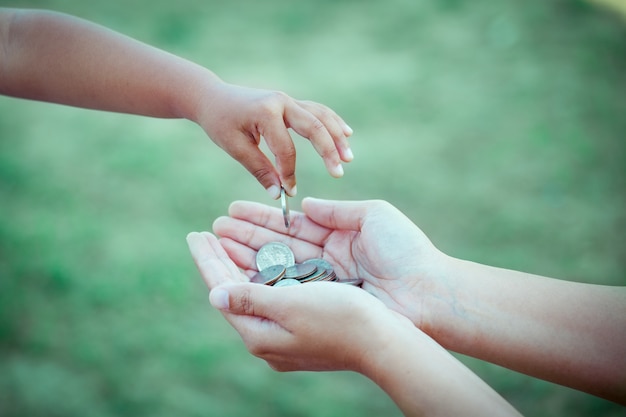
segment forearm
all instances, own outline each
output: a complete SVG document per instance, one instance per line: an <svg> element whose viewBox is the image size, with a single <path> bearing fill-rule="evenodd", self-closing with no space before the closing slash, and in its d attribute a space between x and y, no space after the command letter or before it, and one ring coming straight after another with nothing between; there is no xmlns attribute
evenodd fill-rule
<svg viewBox="0 0 626 417"><path fill-rule="evenodd" d="M190 62L90 22L58 13L43 11L0 9L0 93L23 98L52 102L86 108L166 118L184 118L194 119L194 105L199 99L198 95L220 81L216 76L206 69Z"/></svg>
<svg viewBox="0 0 626 417"><path fill-rule="evenodd" d="M366 359L363 373L380 386L392 399L406 416L483 416L487 415L510 416L520 416L517 411L483 381L424 333L414 328L409 324L408 329L392 324L385 327L385 335L378 339L383 341L384 346Z"/></svg>
<svg viewBox="0 0 626 417"><path fill-rule="evenodd" d="M427 330L435 339L449 349L507 367L537 377L597 395L617 402L626 403L626 294L624 289L557 280L453 259L448 270L446 295L434 307L432 317L438 317Z"/></svg>

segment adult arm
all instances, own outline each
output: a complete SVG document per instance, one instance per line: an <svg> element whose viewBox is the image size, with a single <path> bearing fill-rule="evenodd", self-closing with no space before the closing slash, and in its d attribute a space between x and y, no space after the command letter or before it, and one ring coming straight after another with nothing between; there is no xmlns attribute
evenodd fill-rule
<svg viewBox="0 0 626 417"><path fill-rule="evenodd" d="M339 278L359 277L365 280L363 288L381 300L389 307L409 318L414 324L448 349L488 361L534 376L590 393L626 405L626 288L576 283L478 264L453 258L439 251L417 226L391 205L380 201L351 202L304 199L302 205L304 213L292 213L292 227L285 232L279 209L253 203L235 202L229 209L230 216L216 219L214 231L222 237L222 244L238 266L253 273L255 251L269 240L286 242L300 260L322 256L333 264Z"/></svg>
<svg viewBox="0 0 626 417"><path fill-rule="evenodd" d="M422 326L431 336L450 349L537 377L586 392L626 405L626 288L587 284L556 279L489 266L450 257L446 268L428 307L430 320Z"/></svg>
<svg viewBox="0 0 626 417"><path fill-rule="evenodd" d="M278 288L248 283L221 247L216 238L208 233L193 233L188 236L189 248L201 274L211 290L210 299L239 333L251 353L267 361L272 368L279 371L309 370L314 371L349 370L361 373L380 386L407 416L482 416L486 415L519 416L516 410L480 379L428 336L414 327L408 319L390 310L380 301L358 288L336 283L312 283L291 287Z"/></svg>

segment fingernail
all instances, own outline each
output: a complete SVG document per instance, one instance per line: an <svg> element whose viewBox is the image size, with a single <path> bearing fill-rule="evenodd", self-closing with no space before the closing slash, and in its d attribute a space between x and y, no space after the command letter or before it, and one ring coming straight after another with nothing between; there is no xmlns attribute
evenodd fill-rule
<svg viewBox="0 0 626 417"><path fill-rule="evenodd" d="M337 164L332 170L331 174L336 177L340 177L343 176L344 172L343 167L341 164Z"/></svg>
<svg viewBox="0 0 626 417"><path fill-rule="evenodd" d="M354 157L353 153L351 149L352 148L347 148L344 153L345 153L344 157L348 160L350 160L351 161Z"/></svg>
<svg viewBox="0 0 626 417"><path fill-rule="evenodd" d="M277 199L280 197L280 189L278 186L274 185L271 186L266 189L266 190L272 199L276 200Z"/></svg>
<svg viewBox="0 0 626 417"><path fill-rule="evenodd" d="M228 292L224 289L220 288L216 288L209 292L209 300L212 306L217 309L221 310L225 310L229 309L229 296Z"/></svg>
<svg viewBox="0 0 626 417"><path fill-rule="evenodd" d="M349 125L345 124L344 127L344 133L348 136L352 135L353 134L353 130Z"/></svg>
<svg viewBox="0 0 626 417"><path fill-rule="evenodd" d="M288 191L288 195L291 197L295 197L297 193L297 186L294 186Z"/></svg>

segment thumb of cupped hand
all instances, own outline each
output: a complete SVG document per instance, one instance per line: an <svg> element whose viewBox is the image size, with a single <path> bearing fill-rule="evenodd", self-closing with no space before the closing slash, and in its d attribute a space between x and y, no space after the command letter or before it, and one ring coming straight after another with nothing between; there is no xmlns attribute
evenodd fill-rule
<svg viewBox="0 0 626 417"><path fill-rule="evenodd" d="M213 307L219 310L229 310L230 305L229 298L229 294L228 289L223 286L218 286L211 290L209 294L209 301Z"/></svg>
<svg viewBox="0 0 626 417"><path fill-rule="evenodd" d="M219 310L235 314L244 315L255 315L255 312L260 313L263 309L263 305L266 304L263 296L265 288L261 285L252 283L245 283L229 284L231 283L217 286L210 291L209 300L212 306Z"/></svg>

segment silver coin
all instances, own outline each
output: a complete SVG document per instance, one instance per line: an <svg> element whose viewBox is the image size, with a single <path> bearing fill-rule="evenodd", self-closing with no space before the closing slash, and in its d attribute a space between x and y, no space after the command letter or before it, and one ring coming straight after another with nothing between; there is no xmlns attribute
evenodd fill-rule
<svg viewBox="0 0 626 417"><path fill-rule="evenodd" d="M319 280L321 277L326 276L326 269L322 269L318 268L314 273L309 276L305 277L299 279L302 283L311 282Z"/></svg>
<svg viewBox="0 0 626 417"><path fill-rule="evenodd" d="M252 277L250 281L254 283L259 283L268 285L272 285L279 280L285 275L286 268L282 265L272 265L258 272Z"/></svg>
<svg viewBox="0 0 626 417"><path fill-rule="evenodd" d="M290 228L290 215L288 203L288 197L284 188L284 187L281 186L281 190L280 194L281 200L281 204L283 216L284 223L286 228Z"/></svg>
<svg viewBox="0 0 626 417"><path fill-rule="evenodd" d="M310 276L315 273L318 269L316 265L312 264L296 264L286 268L285 278L292 278L300 280Z"/></svg>
<svg viewBox="0 0 626 417"><path fill-rule="evenodd" d="M359 287L363 284L363 279L359 278L354 278L356 279L347 279L337 280L336 282L344 284L351 285Z"/></svg>
<svg viewBox="0 0 626 417"><path fill-rule="evenodd" d="M328 269L326 271L325 269L325 274L317 279L317 281L336 281L336 275L333 269Z"/></svg>
<svg viewBox="0 0 626 417"><path fill-rule="evenodd" d="M314 264L320 269L332 270L333 266L327 261L323 259L319 258L313 258L304 261L303 264L307 264L311 263Z"/></svg>
<svg viewBox="0 0 626 417"><path fill-rule="evenodd" d="M262 246L257 253L256 258L257 269L261 271L272 265L281 265L288 267L295 264L295 258L293 253L287 245L279 242L271 242Z"/></svg>
<svg viewBox="0 0 626 417"><path fill-rule="evenodd" d="M298 285L301 283L298 280L290 278L286 278L280 280L273 285L275 287L280 287L289 286Z"/></svg>

